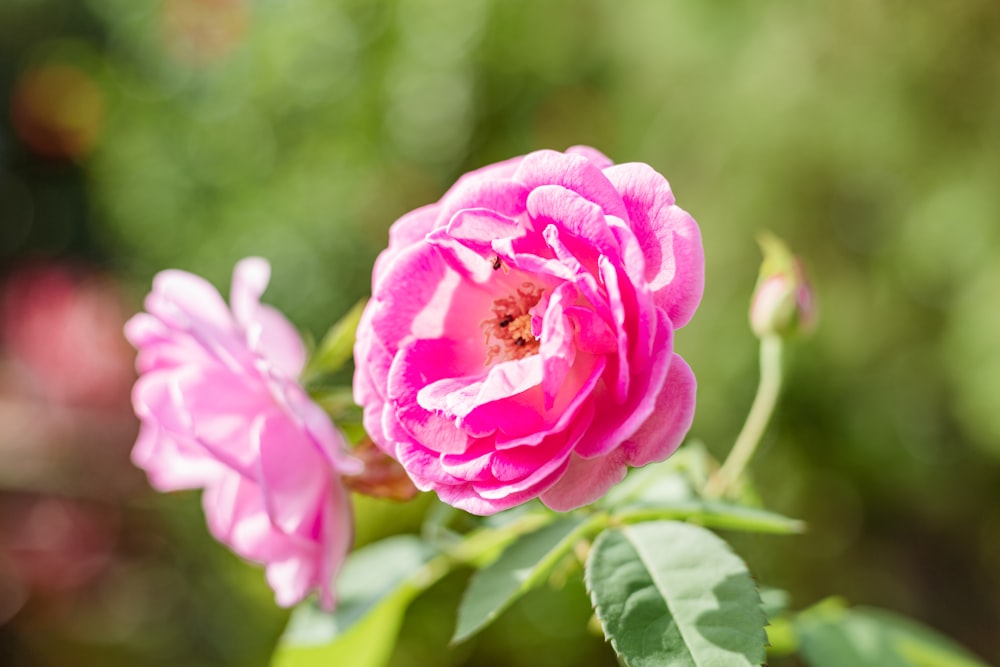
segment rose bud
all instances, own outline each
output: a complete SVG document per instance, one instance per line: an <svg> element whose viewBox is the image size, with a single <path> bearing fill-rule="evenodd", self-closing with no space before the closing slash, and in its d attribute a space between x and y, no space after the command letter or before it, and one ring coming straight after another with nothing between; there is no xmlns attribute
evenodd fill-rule
<svg viewBox="0 0 1000 667"><path fill-rule="evenodd" d="M752 330L759 337L775 335L781 337L808 334L815 328L817 316L815 301L800 258L793 255L785 242L773 235L765 233L760 236L759 241L764 256L751 304L749 316Z"/></svg>

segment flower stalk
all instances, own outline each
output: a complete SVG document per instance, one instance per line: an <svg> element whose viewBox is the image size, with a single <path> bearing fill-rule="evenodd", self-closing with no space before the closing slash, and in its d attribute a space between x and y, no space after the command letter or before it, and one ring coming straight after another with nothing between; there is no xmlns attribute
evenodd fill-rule
<svg viewBox="0 0 1000 667"><path fill-rule="evenodd" d="M760 355L760 382L748 416L730 453L716 474L711 477L705 489L705 496L709 498L719 498L729 493L742 476L757 448L773 412L781 389L782 373L781 357L782 351L782 338L777 335L768 335L761 338Z"/></svg>

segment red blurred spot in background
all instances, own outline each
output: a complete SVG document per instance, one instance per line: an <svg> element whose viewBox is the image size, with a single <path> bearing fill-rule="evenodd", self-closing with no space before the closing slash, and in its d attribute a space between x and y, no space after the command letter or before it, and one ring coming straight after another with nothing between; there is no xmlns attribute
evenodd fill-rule
<svg viewBox="0 0 1000 667"><path fill-rule="evenodd" d="M15 86L11 103L11 119L18 137L36 153L52 158L73 159L83 158L93 150L100 138L105 110L103 93L91 76L79 68L65 64L47 64L25 71Z"/></svg>

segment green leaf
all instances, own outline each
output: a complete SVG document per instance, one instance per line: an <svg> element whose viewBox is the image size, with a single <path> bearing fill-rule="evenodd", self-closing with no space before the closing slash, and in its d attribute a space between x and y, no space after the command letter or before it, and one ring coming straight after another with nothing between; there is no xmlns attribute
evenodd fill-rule
<svg viewBox="0 0 1000 667"><path fill-rule="evenodd" d="M914 621L887 611L863 607L847 609L837 600L828 600L799 614L796 624L804 657L814 667L986 667L984 663L953 641Z"/></svg>
<svg viewBox="0 0 1000 667"><path fill-rule="evenodd" d="M720 538L700 527L678 522L658 521L605 530L595 541L586 565L586 582L606 636L627 667L670 665L678 667L761 665L765 657L765 618L758 593L745 564Z"/></svg>
<svg viewBox="0 0 1000 667"><path fill-rule="evenodd" d="M615 517L619 521L625 523L639 523L652 520L683 520L714 528L776 534L794 534L803 532L806 528L804 522L770 511L721 501L694 499L647 506L642 504L622 509Z"/></svg>
<svg viewBox="0 0 1000 667"><path fill-rule="evenodd" d="M694 441L686 444L665 461L630 470L624 481L612 488L599 503L602 507L613 509L635 504L650 505L658 505L692 499L696 497L695 489L703 488L711 469L718 467L718 463L713 459L701 441Z"/></svg>
<svg viewBox="0 0 1000 667"><path fill-rule="evenodd" d="M303 376L308 379L318 376L332 373L338 370L352 357L356 331L361 315L366 304L366 300L362 300L356 304L336 323L332 326L324 337L315 353L309 361Z"/></svg>
<svg viewBox="0 0 1000 667"><path fill-rule="evenodd" d="M403 616L410 601L432 581L423 575L428 554L423 542L412 536L395 536L375 543L351 554L338 577L338 606L333 615L322 611L312 603L300 605L293 613L285 632L272 659L272 667L309 667L313 665L330 664L344 656L350 657L349 665L381 665L389 658Z"/></svg>
<svg viewBox="0 0 1000 667"><path fill-rule="evenodd" d="M760 586L759 591L762 602L762 607L768 619L773 620L788 610L790 602L790 596L788 592L777 588L765 586Z"/></svg>
<svg viewBox="0 0 1000 667"><path fill-rule="evenodd" d="M381 667L386 664L391 656L403 617L408 606L420 589L412 584L404 584L380 601L363 620L353 625L344 633L324 644L311 645L305 644L281 643L272 657L271 667L333 667L337 665L350 665L354 667ZM313 608L314 613L321 613Z"/></svg>
<svg viewBox="0 0 1000 667"><path fill-rule="evenodd" d="M499 558L491 564L473 575L459 607L457 625L452 641L457 642L463 641L482 629L526 592L542 583L562 556L569 551L580 536L580 527L587 523L587 517L576 517L568 516L544 526L538 530L520 537L503 551Z"/></svg>

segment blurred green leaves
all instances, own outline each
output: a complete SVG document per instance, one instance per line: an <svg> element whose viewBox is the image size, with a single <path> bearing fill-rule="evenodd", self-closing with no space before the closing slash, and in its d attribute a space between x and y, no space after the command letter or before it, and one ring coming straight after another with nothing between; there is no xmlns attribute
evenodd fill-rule
<svg viewBox="0 0 1000 667"><path fill-rule="evenodd" d="M303 382L308 385L310 381L337 372L352 358L355 339L355 333L367 300L363 299L357 303L339 320L331 327L309 359L303 374Z"/></svg>
<svg viewBox="0 0 1000 667"><path fill-rule="evenodd" d="M396 536L382 540L352 553L338 577L338 608L330 615L319 610L311 603L302 604L295 610L272 660L273 667L317 667L345 662L363 667L377 667L385 663L392 651L402 619L408 605L419 592L437 579L422 570L430 554L418 538L408 536Z"/></svg>
<svg viewBox="0 0 1000 667"><path fill-rule="evenodd" d="M457 624L452 641L459 642L465 640L494 619L522 595L545 580L559 561L585 533L587 518L579 516L567 516L521 537L507 548L497 560L474 574L459 606Z"/></svg>
<svg viewBox="0 0 1000 667"><path fill-rule="evenodd" d="M877 665L881 667L986 667L984 663L953 642L919 623L887 611L861 607L848 609L839 600L829 599L799 614L794 625L800 637L802 654L812 667L855 667L859 665Z"/></svg>

